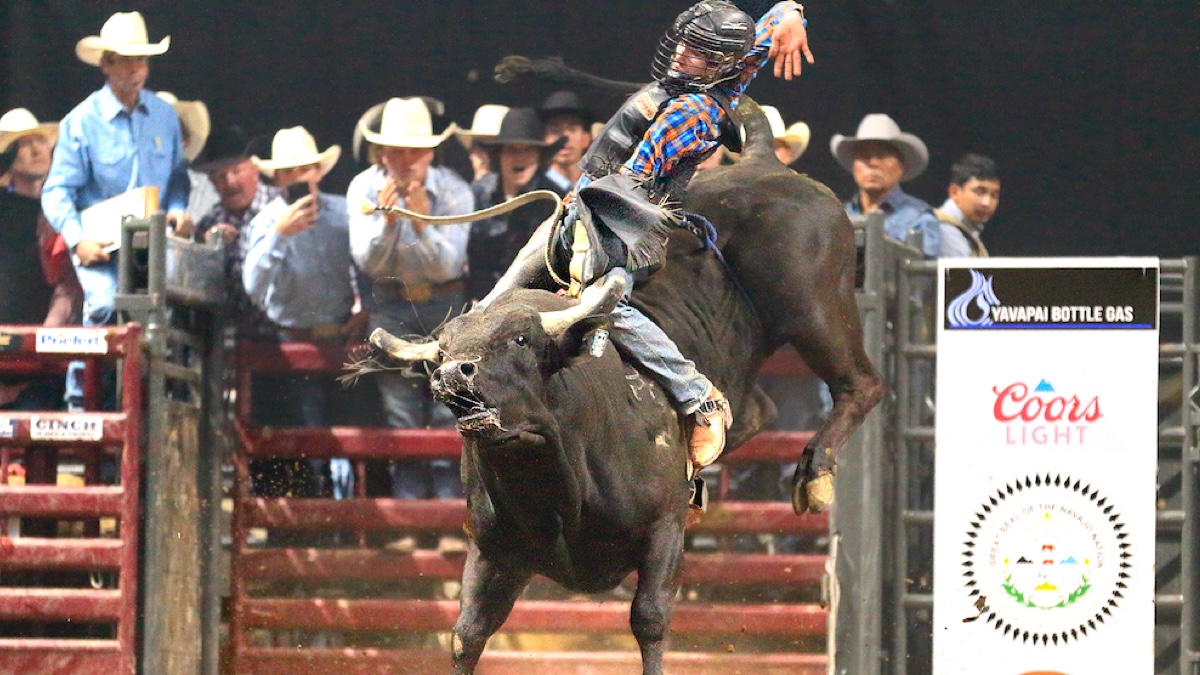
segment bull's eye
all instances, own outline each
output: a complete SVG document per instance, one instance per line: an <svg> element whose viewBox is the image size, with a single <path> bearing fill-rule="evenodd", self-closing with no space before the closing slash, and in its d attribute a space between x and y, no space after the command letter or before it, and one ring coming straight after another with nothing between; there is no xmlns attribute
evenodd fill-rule
<svg viewBox="0 0 1200 675"><path fill-rule="evenodd" d="M519 335L512 339L514 344L519 347L523 347L527 346L528 342L528 338L524 335Z"/></svg>

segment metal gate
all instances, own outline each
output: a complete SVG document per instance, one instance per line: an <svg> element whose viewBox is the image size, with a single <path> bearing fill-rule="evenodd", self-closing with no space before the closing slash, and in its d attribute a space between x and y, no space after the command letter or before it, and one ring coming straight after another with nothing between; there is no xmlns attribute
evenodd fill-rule
<svg viewBox="0 0 1200 675"><path fill-rule="evenodd" d="M929 674L932 660L932 552L935 395L933 374L936 357L936 262L923 260L917 250L886 240L868 263L867 275L875 274L883 278L883 315L887 320L882 370L889 392L883 416L886 421L880 454L863 456L863 488L877 487L881 499L861 513L867 537L874 532L874 519L881 519L881 548L859 552L859 567L871 568L852 577L866 597L877 591L882 595L877 620L861 617L852 625L839 616L837 635L854 632L858 653L836 647L836 673ZM1155 675L1195 675L1200 672L1200 639L1197 594L1200 578L1200 496L1197 473L1200 463L1197 358L1197 258L1161 261L1161 319L1156 582Z"/></svg>

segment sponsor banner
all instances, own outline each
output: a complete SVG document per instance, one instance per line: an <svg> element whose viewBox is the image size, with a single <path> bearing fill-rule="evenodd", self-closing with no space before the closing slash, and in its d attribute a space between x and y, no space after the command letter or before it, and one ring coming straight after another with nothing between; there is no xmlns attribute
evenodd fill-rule
<svg viewBox="0 0 1200 675"><path fill-rule="evenodd" d="M35 350L39 353L59 353L108 354L107 329L81 328L43 328L36 331L36 339Z"/></svg>
<svg viewBox="0 0 1200 675"><path fill-rule="evenodd" d="M43 417L35 416L31 417L30 436L32 440L86 441L99 441L103 435L103 422L102 418L90 415L59 415L52 417Z"/></svg>
<svg viewBox="0 0 1200 675"><path fill-rule="evenodd" d="M1153 672L1155 511L1157 454L1158 264L1156 259L992 259L939 261L942 322L938 333L934 564L934 675L1013 675L1037 673Z"/></svg>
<svg viewBox="0 0 1200 675"><path fill-rule="evenodd" d="M15 438L16 432L16 419L7 418L5 419L0 419L0 438L7 439Z"/></svg>

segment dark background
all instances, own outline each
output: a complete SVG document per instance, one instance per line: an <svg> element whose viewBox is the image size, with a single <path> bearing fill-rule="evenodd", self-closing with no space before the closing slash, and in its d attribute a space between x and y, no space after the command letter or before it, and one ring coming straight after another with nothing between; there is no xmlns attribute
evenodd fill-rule
<svg viewBox="0 0 1200 675"><path fill-rule="evenodd" d="M984 2L976 0L812 0L808 7L810 41L817 60L798 82L786 83L764 73L749 89L752 97L780 108L786 121L805 120L814 134L807 154L795 165L846 197L854 183L831 157L827 146L833 133L852 135L864 113L886 112L928 144L932 159L927 173L904 187L937 206L944 200L949 164L966 151L981 152L997 160L1003 173L1003 201L984 237L997 255L1189 255L1200 250L1193 233L1200 199L1195 172L1200 142L1200 2L1188 1L1099 2L1084 0ZM490 80L491 67L503 54L563 55L571 65L614 79L644 80L659 35L688 1L455 0L235 2L229 1L6 0L0 4L0 87L3 109L27 106L41 119L57 120L103 82L101 72L76 60L73 44L98 30L114 11L140 10L146 17L151 41L171 35L171 51L152 60L149 88L207 102L215 126L236 123L267 134L287 125L304 124L322 144L339 143L346 150L327 187L342 189L357 169L348 151L354 123L367 108L390 97L424 94L444 99L450 116L466 127L476 106L485 102L534 105L550 90L542 85L500 86ZM606 117L619 101L595 94L596 108ZM738 4L756 16L772 4L747 0Z"/></svg>

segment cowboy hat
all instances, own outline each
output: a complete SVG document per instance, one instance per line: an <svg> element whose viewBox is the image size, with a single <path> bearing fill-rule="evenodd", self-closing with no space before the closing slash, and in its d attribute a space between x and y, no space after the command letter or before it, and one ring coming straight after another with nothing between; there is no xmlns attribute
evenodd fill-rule
<svg viewBox="0 0 1200 675"><path fill-rule="evenodd" d="M504 145L515 144L528 145L543 149L553 147L557 150L565 142L564 138L554 142L546 142L544 128L540 118L535 110L531 108L514 108L508 111L495 135L485 140L481 138L477 143L492 148L499 148Z"/></svg>
<svg viewBox="0 0 1200 675"><path fill-rule="evenodd" d="M168 50L170 43L170 36L165 37L156 44L149 43L144 19L138 11L124 13L117 12L105 22L98 35L84 37L76 44L76 54L81 61L93 66L99 66L103 52L111 52L124 56L154 56L163 54Z"/></svg>
<svg viewBox="0 0 1200 675"><path fill-rule="evenodd" d="M848 171L853 171L853 154L855 144L862 141L882 141L896 148L900 155L904 166L901 181L907 181L915 178L925 171L929 159L927 147L921 139L913 134L903 133L897 123L887 114L868 114L861 120L855 137L848 137L836 134L832 137L830 145L832 153L841 166Z"/></svg>
<svg viewBox="0 0 1200 675"><path fill-rule="evenodd" d="M249 136L240 126L233 125L217 129L210 135L209 142L205 144L203 152L192 162L191 166L194 170L207 173L247 160L254 154L252 145L258 142L265 144L265 138Z"/></svg>
<svg viewBox="0 0 1200 675"><path fill-rule="evenodd" d="M57 139L59 124L55 122L40 123L30 111L24 108L16 108L5 113L0 119L0 152L4 152L16 141L25 136L39 134L44 135L51 146L55 144Z"/></svg>
<svg viewBox="0 0 1200 675"><path fill-rule="evenodd" d="M367 142L390 147L419 148L435 148L458 129L453 122L440 134L432 134L432 118L427 104L419 96L410 98L393 98L386 102L383 110L378 134L360 123L362 135Z"/></svg>
<svg viewBox="0 0 1200 675"><path fill-rule="evenodd" d="M499 132L506 115L511 108L496 104L484 104L477 109L473 117L472 124L469 129L460 129L457 133L460 142L469 149L473 142L486 140L495 137Z"/></svg>
<svg viewBox="0 0 1200 675"><path fill-rule="evenodd" d="M386 101L377 104L368 109L360 118L353 131L352 146L354 159L365 164L370 164L369 157L364 154L364 141L363 130L369 130L374 131L378 129L381 122L382 115L387 103ZM430 111L431 116L444 117L444 104L441 100L427 96L420 96Z"/></svg>
<svg viewBox="0 0 1200 675"><path fill-rule="evenodd" d="M567 90L560 90L549 95L538 110L543 120L558 115L575 115L580 117L584 122L586 128L596 121L596 114L585 106L577 93Z"/></svg>
<svg viewBox="0 0 1200 675"><path fill-rule="evenodd" d="M158 97L172 105L185 132L186 139L184 153L189 162L193 162L202 151L208 139L211 130L209 113L205 104L201 101L180 101L172 92L157 92Z"/></svg>
<svg viewBox="0 0 1200 675"><path fill-rule="evenodd" d="M322 152L318 152L315 140L302 125L290 128L279 130L274 136L272 143L272 158L266 161L255 155L250 156L251 161L261 173L273 178L276 170L304 166L319 163L321 176L325 176L333 167L340 156L340 146L334 144Z"/></svg>
<svg viewBox="0 0 1200 675"><path fill-rule="evenodd" d="M807 124L803 122L797 122L785 128L782 116L776 107L762 104L761 108L769 123L774 140L786 142L789 146L793 162L805 152L810 139L811 133Z"/></svg>

